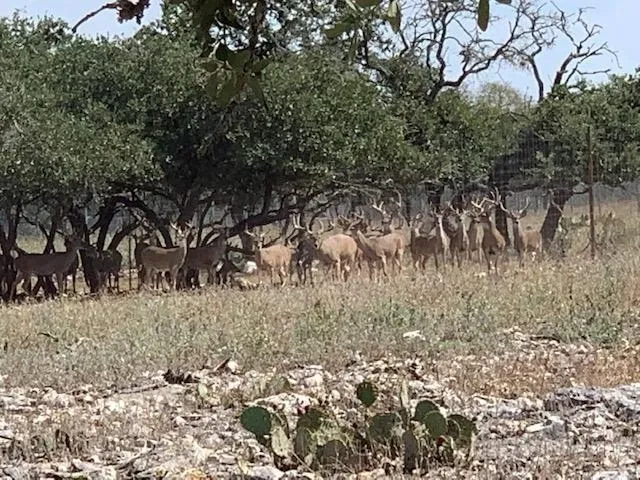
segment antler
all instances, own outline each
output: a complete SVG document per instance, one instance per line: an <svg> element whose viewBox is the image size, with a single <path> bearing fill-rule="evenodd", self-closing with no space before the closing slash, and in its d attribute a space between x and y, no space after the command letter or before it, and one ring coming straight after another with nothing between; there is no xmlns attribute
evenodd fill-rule
<svg viewBox="0 0 640 480"><path fill-rule="evenodd" d="M292 217L292 223L294 230L301 230L306 232L311 233L310 229L307 227L303 227L300 222L301 214L293 214Z"/></svg>
<svg viewBox="0 0 640 480"><path fill-rule="evenodd" d="M528 196L526 199L525 206L519 211L519 215L522 216L524 216L530 204L530 199Z"/></svg>
<svg viewBox="0 0 640 480"><path fill-rule="evenodd" d="M378 211L383 217L387 215L387 213L385 209L384 208L384 201L381 201L379 205L377 205L374 201L373 204L371 206L374 210Z"/></svg>

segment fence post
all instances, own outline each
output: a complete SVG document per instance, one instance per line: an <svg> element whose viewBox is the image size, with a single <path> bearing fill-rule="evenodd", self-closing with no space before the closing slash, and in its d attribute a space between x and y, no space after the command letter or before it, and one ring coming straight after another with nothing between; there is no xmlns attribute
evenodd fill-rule
<svg viewBox="0 0 640 480"><path fill-rule="evenodd" d="M587 125L587 151L588 173L588 185L589 207L590 235L590 247L591 259L595 259L596 253L595 223L594 204L594 166L592 146L592 136L591 125Z"/></svg>

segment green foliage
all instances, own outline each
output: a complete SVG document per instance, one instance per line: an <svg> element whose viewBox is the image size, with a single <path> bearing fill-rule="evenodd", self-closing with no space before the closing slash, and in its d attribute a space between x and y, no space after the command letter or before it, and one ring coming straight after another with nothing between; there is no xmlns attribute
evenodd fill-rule
<svg viewBox="0 0 640 480"><path fill-rule="evenodd" d="M393 113L406 122L405 139L418 150L417 161L414 165L414 177L431 179L456 184L463 184L485 176L497 157L512 150L523 122L512 116L509 108L487 102L483 96L475 98L463 90L449 89L437 92L437 73L422 64L421 59L408 56L390 60L384 64L391 74L384 79L384 86L391 98L390 102Z"/></svg>
<svg viewBox="0 0 640 480"><path fill-rule="evenodd" d="M247 193L260 189L266 180L275 186L285 185L289 188L308 188L329 191L339 182L356 182L369 183L390 178L400 182L408 181L414 173L413 166L418 163L419 153L404 141L404 123L390 111L374 86L365 76L353 71L330 53L316 50L287 57L285 61L271 65L266 69L263 83L266 105L248 97L234 108L230 131L226 134L233 143L234 164L226 166L227 175L244 178L242 183L233 187L246 189Z"/></svg>
<svg viewBox="0 0 640 480"><path fill-rule="evenodd" d="M218 0L192 2L178 0L171 3L165 10L189 12L191 31L203 47L203 56L215 51L215 68L208 69L208 91L219 105L225 105L245 91L247 86L260 92L261 84L259 63L264 61L264 44L259 40L276 37L279 29L285 29L291 24L305 24L305 9L294 9L285 2L261 5L255 8L250 8L242 2L229 2ZM336 5L343 12L337 22L324 32L330 40L349 32L351 45L357 47L349 49L351 59L355 56L359 41L373 22L387 23L395 34L401 30L402 12L398 0L383 2L379 0L347 0ZM490 0L478 0L477 25L483 31L487 29L490 17ZM319 22L326 21L333 13L331 8L324 13L316 7L311 9L311 15ZM237 61L228 61L227 55L218 56L219 51L230 52ZM265 23L264 18L277 19L282 23L277 27L272 26L273 21ZM512 0L495 0L499 3L510 4ZM230 45L240 45L238 50L231 49ZM283 16L283 10L289 14Z"/></svg>
<svg viewBox="0 0 640 480"><path fill-rule="evenodd" d="M85 45L84 40L75 41L65 34L64 25L47 18L34 22L16 18L0 21L0 35L3 39L0 49L0 68L3 72L3 80L0 84L0 97L9 100L0 104L0 194L5 204L14 205L35 202L68 206L74 203L81 204L96 196L107 195L125 181L136 181L153 176L151 145L138 136L135 128L117 121L103 103L93 101L86 97L76 102L77 108L69 108L70 102L66 90L55 80L64 78L69 89L76 87L85 73L61 68L60 58L69 58L69 64L77 60Z"/></svg>
<svg viewBox="0 0 640 480"><path fill-rule="evenodd" d="M521 152L513 156L513 162L517 162L521 173L510 180L513 186L528 184L550 188L563 188L570 189L582 182L586 182L588 148L587 131L591 129L592 152L596 163L596 180L612 186L617 186L626 181L635 180L640 173L640 105L636 102L639 79L638 74L622 77L612 76L608 83L597 85L579 84L575 88L559 87L543 100L533 113L531 126L521 140ZM513 165L505 165L504 170L510 170Z"/></svg>
<svg viewBox="0 0 640 480"><path fill-rule="evenodd" d="M373 405L377 397L377 393L375 387L372 383L368 382L363 382L358 385L356 392L356 395L363 405L367 407Z"/></svg>
<svg viewBox="0 0 640 480"><path fill-rule="evenodd" d="M254 406L255 407L250 407L243 411L240 420L243 427L258 437L262 437L267 435L271 432L273 424L271 413L262 407Z"/></svg>
<svg viewBox="0 0 640 480"><path fill-rule="evenodd" d="M416 469L424 470L434 462L449 464L462 462L471 455L477 430L473 421L457 414L446 415L438 405L427 399L419 401L412 415L410 407L407 383L403 382L400 394L400 409L369 415L368 410L364 412L362 421L348 426L327 411L311 408L298 418L295 428L290 432L285 419L280 414L272 413L261 407L250 407L243 411L240 418L243 427L253 433L261 444L269 449L277 466L281 468L296 468L301 463L314 470L351 471L355 468L373 467L384 458L403 457L403 472L411 472ZM374 384L364 381L357 386L356 395L366 408L371 408L375 403L376 397Z"/></svg>

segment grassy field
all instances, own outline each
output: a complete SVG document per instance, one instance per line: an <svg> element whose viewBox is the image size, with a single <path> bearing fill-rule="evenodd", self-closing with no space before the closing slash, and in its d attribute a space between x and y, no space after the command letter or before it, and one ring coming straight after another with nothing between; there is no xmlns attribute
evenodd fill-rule
<svg viewBox="0 0 640 480"><path fill-rule="evenodd" d="M4 348L0 353L0 372L10 372L4 382L10 386L48 385L68 389L85 383L130 385L144 372L170 368L195 369L231 356L245 369L285 369L297 363L319 363L338 371L357 350L370 359L389 354L401 356L420 354L443 366L442 360L466 355L500 357L505 347L498 332L516 327L526 333L551 337L566 343L586 342L612 348L612 357L587 365L577 365L571 374L554 376L551 381L537 373L546 368L537 358L518 366L520 374L507 386L512 394L521 389L540 391L574 382L610 385L631 380L640 365L640 359L625 356L619 347L640 342L640 263L638 259L638 226L629 221L616 239L618 246L591 262L587 253L577 254L586 244L586 227L571 232L576 237L568 257L562 260L551 257L521 269L514 257L504 266L500 278L486 277L484 264L467 264L460 270L450 267L440 276L431 265L427 275L416 274L408 264L403 274L383 283L373 283L364 278L354 278L346 285L321 281L316 287L264 287L248 292L207 288L197 292L162 294L130 292L124 295L50 301L36 304L0 307L0 338ZM455 379L460 388L469 392L491 389L486 383L487 371L480 376L474 368L460 369ZM492 363L492 376L512 377L514 367L506 361ZM403 338L404 333L419 330L425 340ZM533 216L524 223L537 226L542 219Z"/></svg>

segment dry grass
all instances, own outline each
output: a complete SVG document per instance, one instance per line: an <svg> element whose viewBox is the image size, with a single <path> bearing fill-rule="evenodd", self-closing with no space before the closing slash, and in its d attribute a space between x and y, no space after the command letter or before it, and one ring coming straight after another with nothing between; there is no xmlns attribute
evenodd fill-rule
<svg viewBox="0 0 640 480"><path fill-rule="evenodd" d="M196 293L152 294L146 293L78 300L65 299L29 305L0 307L0 338L5 350L0 351L0 371L9 372L5 384L25 386L48 385L67 389L84 383L129 385L144 372L170 368L193 369L232 355L244 368L284 369L296 363L321 363L332 369L341 369L356 350L373 359L391 353L402 356L417 354L428 356L442 375L453 374L461 390L513 394L518 391L543 391L554 386L578 382L608 384L631 379L639 364L635 356L615 353L620 345L637 344L640 338L639 316L640 266L638 259L638 225L626 226L622 249L593 261L574 252L564 261L549 258L520 270L515 259L508 263L499 279L485 277L484 265L468 264L461 270L449 268L442 279L432 270L423 277L407 267L402 275L387 282L373 283L356 277L346 285L327 282L315 287L263 287L254 291L206 289ZM505 351L516 348L498 333L515 326L525 333L552 337L563 343L583 342L612 348L611 356L577 360L556 375L546 375L554 369L543 358L545 352L515 361ZM474 356L457 371L445 360L466 355ZM404 339L404 333L418 329L426 340ZM577 250L585 246L584 232L580 231L574 245ZM530 225L539 225L540 219L533 216L527 219ZM498 358L488 365L484 358Z"/></svg>

